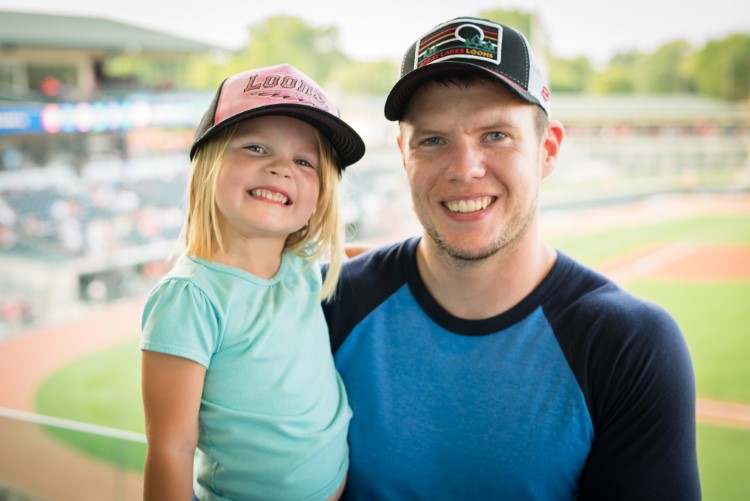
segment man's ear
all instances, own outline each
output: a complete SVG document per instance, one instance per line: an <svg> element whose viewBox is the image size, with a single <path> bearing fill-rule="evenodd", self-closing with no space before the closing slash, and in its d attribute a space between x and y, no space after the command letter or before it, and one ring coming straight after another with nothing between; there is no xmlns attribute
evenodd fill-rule
<svg viewBox="0 0 750 501"><path fill-rule="evenodd" d="M561 123L557 121L550 121L542 145L542 166L541 179L545 178L552 173L556 165L559 154L562 141L564 137L564 129Z"/></svg>

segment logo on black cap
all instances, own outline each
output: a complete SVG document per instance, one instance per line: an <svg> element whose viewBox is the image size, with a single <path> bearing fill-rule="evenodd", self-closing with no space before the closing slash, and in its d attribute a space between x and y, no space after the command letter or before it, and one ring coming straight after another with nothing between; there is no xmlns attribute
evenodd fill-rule
<svg viewBox="0 0 750 501"><path fill-rule="evenodd" d="M500 63L502 31L502 26L488 21L479 22L475 19L463 19L459 18L438 26L433 30L418 40L414 67L418 68L436 62L455 58L472 59L489 62L496 65Z"/></svg>

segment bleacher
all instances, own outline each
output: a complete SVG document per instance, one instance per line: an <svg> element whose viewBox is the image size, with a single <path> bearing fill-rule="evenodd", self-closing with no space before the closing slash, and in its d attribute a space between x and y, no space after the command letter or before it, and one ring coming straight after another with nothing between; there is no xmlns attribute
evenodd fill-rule
<svg viewBox="0 0 750 501"><path fill-rule="evenodd" d="M0 187L0 206L4 215L0 220L0 253L17 254L44 259L82 258L104 252L151 244L158 241L175 240L182 226L186 175L171 175L167 177L131 180L125 177L119 180L93 181L82 180L73 187ZM45 176L44 170L40 169L36 175Z"/></svg>
<svg viewBox="0 0 750 501"><path fill-rule="evenodd" d="M177 244L184 220L185 196L189 166L186 155L170 157L159 157L122 162L117 165L90 164L79 174L59 167L28 169L18 172L0 172L0 318L0 338L38 323L74 314L89 304L142 294L163 271L162 265Z"/></svg>

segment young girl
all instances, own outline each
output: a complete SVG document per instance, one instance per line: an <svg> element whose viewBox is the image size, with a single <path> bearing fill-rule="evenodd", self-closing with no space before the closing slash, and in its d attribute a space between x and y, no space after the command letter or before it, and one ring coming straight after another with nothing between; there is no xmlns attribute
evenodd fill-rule
<svg viewBox="0 0 750 501"><path fill-rule="evenodd" d="M148 449L145 468L145 500L234 499L336 500L342 491L348 467L347 429L351 415L344 389L332 360L327 329L319 301L333 294L341 263L343 233L339 215L338 183L343 169L363 157L365 147L359 135L338 117L338 109L319 86L289 64L244 72L225 79L199 126L190 155L193 167L189 184L189 205L184 234L186 251L149 295L142 318L142 379ZM329 272L321 285L319 258L329 259Z"/></svg>

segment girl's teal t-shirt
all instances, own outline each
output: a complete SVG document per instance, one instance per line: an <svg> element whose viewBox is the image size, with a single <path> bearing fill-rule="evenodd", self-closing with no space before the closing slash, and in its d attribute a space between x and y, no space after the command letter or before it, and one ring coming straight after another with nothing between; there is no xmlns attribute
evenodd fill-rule
<svg viewBox="0 0 750 501"><path fill-rule="evenodd" d="M200 499L325 499L334 493L345 477L348 467L347 429L351 414L343 384L333 364L326 322L320 304L320 268L293 254L283 253L280 270L270 279L263 279L239 269L184 255L153 289L147 300L142 320L142 349L160 352L193 360L207 368L199 415L199 437L194 470L194 490Z"/></svg>

